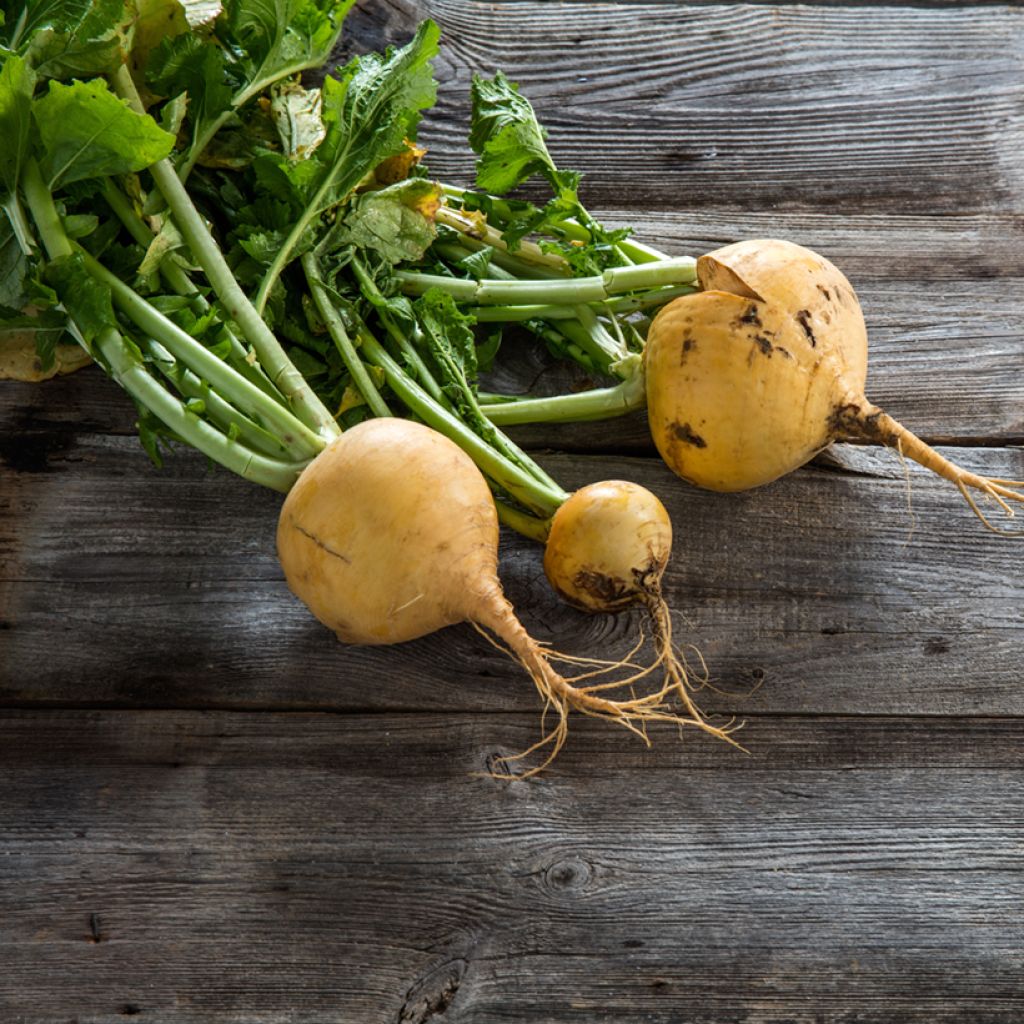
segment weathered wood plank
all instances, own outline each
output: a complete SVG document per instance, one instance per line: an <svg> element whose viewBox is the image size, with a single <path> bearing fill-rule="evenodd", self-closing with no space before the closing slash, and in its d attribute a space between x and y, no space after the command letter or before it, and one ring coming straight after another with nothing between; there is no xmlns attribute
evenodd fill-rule
<svg viewBox="0 0 1024 1024"><path fill-rule="evenodd" d="M0 1013L11 1024L112 1024L130 1015L167 1024L302 1024L539 1021L776 1024L780 1021L1014 1022L1024 1009L1024 875L1021 868L1024 728L1020 721L868 721L853 732L844 723L786 719L770 723L772 742L760 758L678 742L648 753L588 722L547 777L513 786L478 776L494 750L525 744L535 731L529 716L370 716L48 712L0 717L0 809L5 855L0 882Z"/></svg>
<svg viewBox="0 0 1024 1024"><path fill-rule="evenodd" d="M446 38L438 69L442 87L438 109L425 119L421 137L431 149L435 172L469 181L473 163L465 143L470 72L503 68L520 83L551 131L550 146L557 160L587 173L587 196L593 206L770 209L779 206L897 213L981 210L1019 211L1024 177L1019 157L1024 138L1024 11L1014 7L860 7L550 3L485 3L474 0L403 2L362 6L350 36L358 49L406 39L417 19L429 15L439 22Z"/></svg>
<svg viewBox="0 0 1024 1024"><path fill-rule="evenodd" d="M288 595L272 552L278 498L219 472L211 478L201 458L183 454L158 473L129 438L78 439L47 473L8 473L0 500L1 701L127 706L532 709L536 700L523 674L464 627L391 650L342 648ZM911 515L902 470L892 454L845 448L846 471L826 465L801 471L763 491L727 496L697 491L674 479L656 460L555 456L543 461L566 487L605 477L633 478L662 496L677 528L676 553L665 584L684 636L701 647L721 688L745 691L764 678L757 694L742 700L706 693L707 705L754 715L780 711L936 714L1024 714L1019 673L1024 627L1016 543L982 530L951 487L914 470ZM503 573L508 592L535 634L559 648L606 657L622 653L639 621L574 613L555 598L542 575L538 547L510 536L504 546ZM999 476L1024 477L1020 452L961 448L950 453L979 470Z"/></svg>

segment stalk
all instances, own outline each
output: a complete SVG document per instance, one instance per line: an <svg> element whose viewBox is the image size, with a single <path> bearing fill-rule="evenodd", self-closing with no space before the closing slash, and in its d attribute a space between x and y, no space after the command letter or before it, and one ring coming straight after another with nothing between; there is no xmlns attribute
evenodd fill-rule
<svg viewBox="0 0 1024 1024"><path fill-rule="evenodd" d="M33 158L26 162L22 177L22 189L43 245L51 259L57 259L71 255L73 251L71 243L66 234L50 192L43 179L37 163Z"/></svg>
<svg viewBox="0 0 1024 1024"><path fill-rule="evenodd" d="M22 34L27 23L29 4L24 4L20 12L18 18L13 27L10 42L10 47L11 51L15 51L20 43Z"/></svg>
<svg viewBox="0 0 1024 1024"><path fill-rule="evenodd" d="M103 180L103 197L123 226L140 246L148 248L155 236L147 224L139 217L130 201L109 177ZM208 309L209 305L181 266L166 257L160 260L159 270L167 286L178 295L194 298L197 302L196 311L202 313Z"/></svg>
<svg viewBox="0 0 1024 1024"><path fill-rule="evenodd" d="M571 277L570 273L558 271L550 267L520 259L518 253L495 247L472 236L464 233L459 235L459 244L466 250L465 255L488 248L492 249L490 260L491 268L503 270L506 275L495 273L491 276L497 278L516 279L520 278L554 280L565 280ZM439 252L444 253L443 247L446 243L440 243L437 247Z"/></svg>
<svg viewBox="0 0 1024 1024"><path fill-rule="evenodd" d="M502 233L489 225L483 218L475 219L470 215L443 205L436 211L436 221L452 228L461 234L502 252L509 253L525 263L556 272L563 276L569 275L571 270L567 261L559 255L545 252L535 243L523 240L511 254Z"/></svg>
<svg viewBox="0 0 1024 1024"><path fill-rule="evenodd" d="M221 322L220 329L231 345L232 360L229 365L285 408L289 405L281 392L272 384L257 363L250 362L246 350L228 324ZM106 201L125 228L140 245L148 247L154 236L153 232L136 212L133 205L109 177L103 180L103 194ZM197 315L202 315L210 311L210 303L191 280L184 268L165 255L160 262L160 272L168 288L176 294L190 299L190 306Z"/></svg>
<svg viewBox="0 0 1024 1024"><path fill-rule="evenodd" d="M375 416L387 417L392 415L368 373L322 283L316 258L312 252L306 252L300 260L316 306L344 362L355 385Z"/></svg>
<svg viewBox="0 0 1024 1024"><path fill-rule="evenodd" d="M350 263L363 295L377 311L378 317L390 337L413 369L415 378L434 400L451 412L451 405L416 347L410 340L388 311L386 298L381 292L358 256L353 254ZM419 327L414 328L419 333Z"/></svg>
<svg viewBox="0 0 1024 1024"><path fill-rule="evenodd" d="M609 269L596 276L556 280L511 280L485 279L474 281L398 270L395 275L406 294L421 295L433 286L450 293L456 301L492 305L515 304L556 304L579 305L594 302L604 302L618 293L647 290L664 285L691 285L696 281L695 260L688 257Z"/></svg>
<svg viewBox="0 0 1024 1024"><path fill-rule="evenodd" d="M201 266L229 316L239 327L256 352L271 381L282 391L299 418L326 442L340 436L340 430L329 412L291 362L280 344L237 282L222 253L196 209L170 161L164 158L149 169L197 263ZM113 75L115 90L137 113L145 112L127 67L122 64Z"/></svg>
<svg viewBox="0 0 1024 1024"><path fill-rule="evenodd" d="M516 305L475 306L465 310L479 322L518 322L533 319L558 320L576 318L575 307L556 305ZM626 314L658 307L678 297L695 293L696 287L689 285L678 285L673 287L660 287L638 295L628 295L609 299L593 311L599 314L606 311L613 314Z"/></svg>
<svg viewBox="0 0 1024 1024"><path fill-rule="evenodd" d="M557 321L559 329L542 320L524 321L524 326L532 333L546 343L551 351L558 356L571 359L587 371L595 373L608 373L609 362L602 353L598 358L574 342L562 330L571 329L572 321Z"/></svg>
<svg viewBox="0 0 1024 1024"><path fill-rule="evenodd" d="M109 288L115 303L137 327L162 344L177 358L203 378L209 381L244 411L264 422L276 432L287 452L299 459L312 458L324 447L323 439L307 427L290 412L212 353L190 335L148 303L132 289L83 250L79 249L90 274Z"/></svg>
<svg viewBox="0 0 1024 1024"><path fill-rule="evenodd" d="M369 361L384 370L391 388L407 407L427 424L458 444L474 461L482 472L537 516L547 519L568 499L568 494L555 485L543 484L524 469L496 451L459 419L431 399L425 390L409 378L368 330L360 332L361 347Z"/></svg>
<svg viewBox="0 0 1024 1024"><path fill-rule="evenodd" d="M541 519L515 508L500 497L496 495L495 504L499 520L502 524L531 539L544 544L547 540L550 530L550 519Z"/></svg>
<svg viewBox="0 0 1024 1024"><path fill-rule="evenodd" d="M519 322L536 319L553 320L574 319L576 314L573 307L561 305L506 305L469 307L465 310L479 323L506 323Z"/></svg>
<svg viewBox="0 0 1024 1024"><path fill-rule="evenodd" d="M149 410L187 443L223 466L246 479L281 492L288 492L306 463L284 462L255 453L225 435L190 411L151 376L140 361L131 354L121 334L112 327L99 333L95 343L95 349L109 369L110 376L141 405Z"/></svg>
<svg viewBox="0 0 1024 1024"><path fill-rule="evenodd" d="M571 422L606 419L630 413L645 407L646 399L644 376L641 370L614 387L594 389L585 392L541 398L515 398L510 402L503 396L481 403L481 411L496 426L543 422Z"/></svg>
<svg viewBox="0 0 1024 1024"><path fill-rule="evenodd" d="M276 458L287 454L281 441L224 399L204 381L173 356L168 350L152 339L148 339L143 345L153 363L184 397L201 400L204 404L206 414L215 425L226 433L234 429L239 439L254 451Z"/></svg>
<svg viewBox="0 0 1024 1024"><path fill-rule="evenodd" d="M16 191L12 190L3 206L12 228L15 237L23 254L29 255L35 251L35 245L31 229L24 211L22 207Z"/></svg>

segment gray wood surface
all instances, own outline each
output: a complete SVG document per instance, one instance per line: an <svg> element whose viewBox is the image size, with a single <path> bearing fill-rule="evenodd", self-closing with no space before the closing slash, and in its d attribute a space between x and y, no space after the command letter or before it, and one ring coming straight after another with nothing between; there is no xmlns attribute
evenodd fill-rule
<svg viewBox="0 0 1024 1024"><path fill-rule="evenodd" d="M701 695L708 710L743 717L746 755L699 737L655 728L650 748L602 722L577 721L552 771L527 783L504 784L480 774L539 735L534 693L518 669L464 626L391 650L343 648L290 597L272 554L278 500L183 452L155 471L134 438L132 405L96 370L39 386L0 385L0 1024L113 1024L130 1017L161 1024L635 1024L1016 1024L1024 1018L1024 593L1021 544L983 531L953 489L912 467L908 479L894 455L843 445L787 479L748 495L716 496L682 485L655 459L642 419L518 431L565 486L621 475L653 488L673 515L677 550L665 582L681 635L704 651L716 688ZM594 213L674 252L698 253L739 237L782 235L819 249L843 266L860 293L871 332L871 397L971 469L1024 478L1024 11L1017 4L765 5L448 0L366 0L351 14L347 50L404 41L419 16L435 16L444 31L440 106L422 126L434 171L465 180L473 167L463 144L470 73L501 66L536 102L559 160L586 171L585 196ZM641 621L578 614L549 593L535 544L503 538L502 579L531 631L557 647L601 657L621 654ZM519 344L496 384L541 391L579 382L534 345Z"/></svg>
<svg viewBox="0 0 1024 1024"><path fill-rule="evenodd" d="M1024 731L1021 720L978 719L968 746L958 721L872 719L853 730L835 719L775 717L763 753L746 759L705 744L676 744L654 755L590 722L581 728L559 771L539 781L511 785L480 777L493 753L528 742L537 724L531 715L412 715L236 714L176 712L11 712L0 718L0 739L9 750L0 772L10 908L0 920L0 947L8 967L0 982L4 1019L112 1022L134 1015L171 1024L373 1021L403 1022L606 1021L717 1024L723 1021L1016 1021L1020 1019L1021 815Z"/></svg>

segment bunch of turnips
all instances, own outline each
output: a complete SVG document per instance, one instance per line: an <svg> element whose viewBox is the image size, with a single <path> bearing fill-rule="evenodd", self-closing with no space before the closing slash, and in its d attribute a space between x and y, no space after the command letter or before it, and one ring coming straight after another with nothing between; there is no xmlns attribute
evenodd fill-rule
<svg viewBox="0 0 1024 1024"><path fill-rule="evenodd" d="M980 478L951 464L864 398L868 340L855 291L835 266L801 246L774 240L743 241L696 259L669 256L597 221L580 203L580 175L556 167L531 105L502 73L473 79L469 144L478 156L475 186L436 181L416 133L422 112L434 103L439 29L426 20L406 46L329 65L351 0L102 0L57 6L39 1L5 7L0 34L0 183L6 216L0 234L0 313L7 335L32 349L0 362L9 375L37 376L93 358L136 402L141 443L158 465L168 442L184 442L253 482L286 493L278 528L278 554L291 590L345 643L396 644L458 622L471 621L523 664L550 715L522 775L545 766L563 744L572 709L613 720L645 738L649 721L674 721L733 743L731 723L714 724L697 708L660 586L673 540L668 514L656 496L629 481L604 481L569 493L501 430L506 424L603 419L647 407L653 441L670 469L690 483L724 492L759 486L797 468L838 437L889 444L956 484L979 512L972 490L1001 504L1024 499L1010 482ZM502 592L497 570L498 522L544 544L544 572L562 598L591 612L643 608L654 648L647 664L592 662L551 651L528 636ZM479 378L524 331L606 383L591 390L544 398L482 391ZM530 177L546 181L551 196L544 204L508 197ZM302 82L308 71L323 72L320 86Z"/></svg>

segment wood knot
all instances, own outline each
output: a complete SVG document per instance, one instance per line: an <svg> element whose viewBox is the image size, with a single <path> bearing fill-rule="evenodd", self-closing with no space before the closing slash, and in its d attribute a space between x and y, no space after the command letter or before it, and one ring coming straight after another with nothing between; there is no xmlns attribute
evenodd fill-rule
<svg viewBox="0 0 1024 1024"><path fill-rule="evenodd" d="M436 964L430 968L425 975L410 987L397 1018L397 1024L420 1024L443 1017L451 1006L461 985L468 966L466 959L456 958Z"/></svg>
<svg viewBox="0 0 1024 1024"><path fill-rule="evenodd" d="M544 875L544 883L547 888L559 891L579 891L584 889L589 885L592 873L590 865L581 858L573 856L557 860L546 868Z"/></svg>

